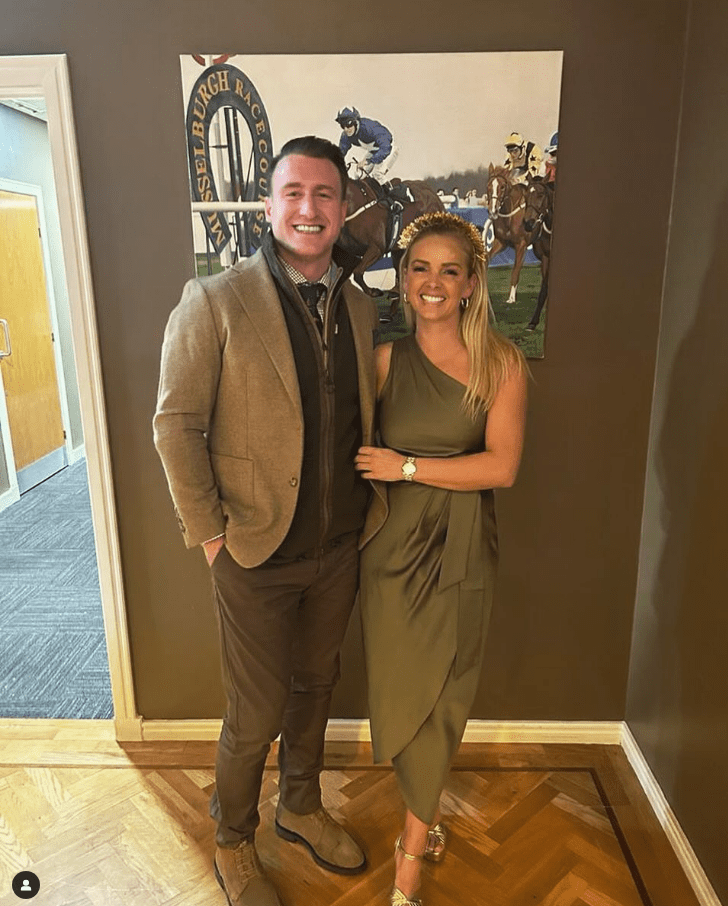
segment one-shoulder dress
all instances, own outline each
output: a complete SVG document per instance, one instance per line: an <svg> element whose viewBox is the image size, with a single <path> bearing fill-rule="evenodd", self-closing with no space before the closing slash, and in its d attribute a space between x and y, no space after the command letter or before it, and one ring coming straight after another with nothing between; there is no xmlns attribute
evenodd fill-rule
<svg viewBox="0 0 728 906"><path fill-rule="evenodd" d="M493 491L451 491L413 482L386 483L389 510L385 523L361 551L361 607L374 761L391 760L407 807L422 821L432 822L451 760L460 743L477 688L497 566L497 537ZM465 386L433 365L420 349L413 334L393 343L390 370L381 396L379 429L383 445L409 456L448 457L484 450L485 415L473 420L461 408Z"/></svg>

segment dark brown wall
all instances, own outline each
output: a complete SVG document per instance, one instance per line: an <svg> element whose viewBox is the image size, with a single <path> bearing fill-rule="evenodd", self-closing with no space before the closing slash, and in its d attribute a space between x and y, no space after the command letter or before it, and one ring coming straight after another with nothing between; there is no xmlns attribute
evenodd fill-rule
<svg viewBox="0 0 728 906"><path fill-rule="evenodd" d="M7 54L65 52L69 56L95 288L138 706L145 718L209 717L221 712L214 624L203 555L184 551L150 437L163 326L191 270L192 251L178 54L192 52L288 52L565 50L560 134L559 191L546 360L535 364L527 450L518 486L500 496L502 571L486 666L474 716L492 718L620 720L624 712L650 408L683 51L685 2L495 0L438 2L373 0L360 12L342 3L307 0L190 2L186 0L64 0L0 0L0 52ZM344 652L345 671L334 708L338 716L363 715L363 682L355 627ZM471 111L487 121L488 109Z"/></svg>
<svg viewBox="0 0 728 906"><path fill-rule="evenodd" d="M728 175L723 167L706 166L706 150L728 145L728 61L728 12L724 0L697 0L691 11L681 134L658 360L627 715L630 728L723 903L728 901L728 872L724 845L728 830L728 620L726 568L728 536L728 261L725 223L728 210Z"/></svg>

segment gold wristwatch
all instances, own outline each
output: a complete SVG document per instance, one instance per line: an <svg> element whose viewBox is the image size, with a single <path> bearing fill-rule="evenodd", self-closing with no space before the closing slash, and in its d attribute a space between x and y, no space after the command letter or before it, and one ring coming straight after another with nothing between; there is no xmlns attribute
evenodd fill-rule
<svg viewBox="0 0 728 906"><path fill-rule="evenodd" d="M417 469L415 457L407 456L401 468L403 479L406 481L412 482L416 473Z"/></svg>

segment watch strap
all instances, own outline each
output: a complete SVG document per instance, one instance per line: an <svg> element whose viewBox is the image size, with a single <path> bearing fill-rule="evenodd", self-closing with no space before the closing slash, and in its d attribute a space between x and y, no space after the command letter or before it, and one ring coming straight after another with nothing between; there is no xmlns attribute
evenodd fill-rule
<svg viewBox="0 0 728 906"><path fill-rule="evenodd" d="M417 470L415 457L407 456L402 466L402 475L404 480L407 481L412 482Z"/></svg>

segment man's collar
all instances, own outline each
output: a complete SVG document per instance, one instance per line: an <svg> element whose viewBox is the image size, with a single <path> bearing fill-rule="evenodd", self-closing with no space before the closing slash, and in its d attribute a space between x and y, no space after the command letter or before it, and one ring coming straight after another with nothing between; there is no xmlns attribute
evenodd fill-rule
<svg viewBox="0 0 728 906"><path fill-rule="evenodd" d="M332 262L320 278L314 281L309 280L303 275L292 265L287 262L276 251L277 258L291 280L294 284L311 283L322 283L327 289L330 289L335 271L335 266Z"/></svg>
<svg viewBox="0 0 728 906"><path fill-rule="evenodd" d="M350 237L341 235L332 249L332 261L335 266L342 269L344 280L348 279L356 267L361 261L366 250L366 246L361 246L357 243L345 242ZM283 264L277 253L277 244L268 224L261 241L261 247L266 255L270 254Z"/></svg>

